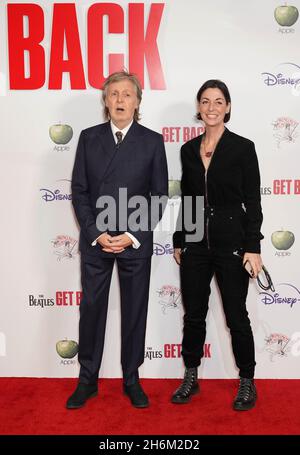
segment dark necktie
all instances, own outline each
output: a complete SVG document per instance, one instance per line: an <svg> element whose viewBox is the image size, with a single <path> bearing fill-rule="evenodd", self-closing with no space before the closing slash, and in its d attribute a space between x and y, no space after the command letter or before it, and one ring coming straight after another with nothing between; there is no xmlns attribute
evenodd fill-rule
<svg viewBox="0 0 300 455"><path fill-rule="evenodd" d="M121 131L118 131L114 134L116 134L117 140L117 147L119 147L122 141L122 139L123 135Z"/></svg>

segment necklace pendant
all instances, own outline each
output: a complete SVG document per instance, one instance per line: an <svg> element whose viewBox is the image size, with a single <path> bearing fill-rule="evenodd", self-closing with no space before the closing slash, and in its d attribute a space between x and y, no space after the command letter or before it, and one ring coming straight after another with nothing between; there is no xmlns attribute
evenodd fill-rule
<svg viewBox="0 0 300 455"><path fill-rule="evenodd" d="M206 152L205 155L207 158L211 158L213 152Z"/></svg>

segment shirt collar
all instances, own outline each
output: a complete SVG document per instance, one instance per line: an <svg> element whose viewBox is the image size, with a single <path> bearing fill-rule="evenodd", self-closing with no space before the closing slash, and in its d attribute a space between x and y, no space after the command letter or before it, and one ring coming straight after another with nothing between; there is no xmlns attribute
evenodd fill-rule
<svg viewBox="0 0 300 455"><path fill-rule="evenodd" d="M117 138L115 134L115 133L119 131L122 132L123 138L122 136L123 141L125 137L131 126L133 122L133 120L123 129L122 130L118 128L118 127L114 125L114 124L110 119L110 124L114 139L115 139L115 142L117 142Z"/></svg>

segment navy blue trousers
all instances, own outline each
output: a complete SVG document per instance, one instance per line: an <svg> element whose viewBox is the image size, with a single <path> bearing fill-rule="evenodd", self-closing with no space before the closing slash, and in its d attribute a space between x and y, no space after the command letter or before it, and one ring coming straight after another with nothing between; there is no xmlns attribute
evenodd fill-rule
<svg viewBox="0 0 300 455"><path fill-rule="evenodd" d="M81 257L81 274L83 297L80 306L79 339L79 349L78 358L80 365L79 381L88 384L95 384L97 381L103 353L108 304L109 292L114 263L117 260L121 297L121 361L124 383L129 386L138 380L138 368L144 360L146 321L147 316L151 262L151 257L143 259L131 259L119 258L116 254L116 258L105 258L85 255Z"/></svg>

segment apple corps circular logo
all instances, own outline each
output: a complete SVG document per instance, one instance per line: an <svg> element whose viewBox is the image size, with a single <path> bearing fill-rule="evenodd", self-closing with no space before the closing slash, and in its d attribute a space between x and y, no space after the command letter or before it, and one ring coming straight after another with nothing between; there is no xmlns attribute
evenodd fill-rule
<svg viewBox="0 0 300 455"><path fill-rule="evenodd" d="M53 125L49 128L49 135L51 139L55 144L60 145L65 145L70 142L73 136L73 130L71 126L66 124L62 124L61 123Z"/></svg>
<svg viewBox="0 0 300 455"><path fill-rule="evenodd" d="M170 199L174 197L180 197L181 195L181 184L180 180L169 180L168 183L168 195Z"/></svg>
<svg viewBox="0 0 300 455"><path fill-rule="evenodd" d="M56 350L60 357L64 358L65 359L70 359L74 357L78 352L78 344L76 341L65 338L64 340L61 340L56 343Z"/></svg>
<svg viewBox="0 0 300 455"><path fill-rule="evenodd" d="M281 229L272 233L271 240L272 243L274 247L278 250L288 250L294 244L295 238L294 234L292 232Z"/></svg>
<svg viewBox="0 0 300 455"><path fill-rule="evenodd" d="M274 14L275 19L279 25L286 27L290 27L295 24L298 19L299 15L298 9L294 6L286 4L284 5L279 6L275 9Z"/></svg>

